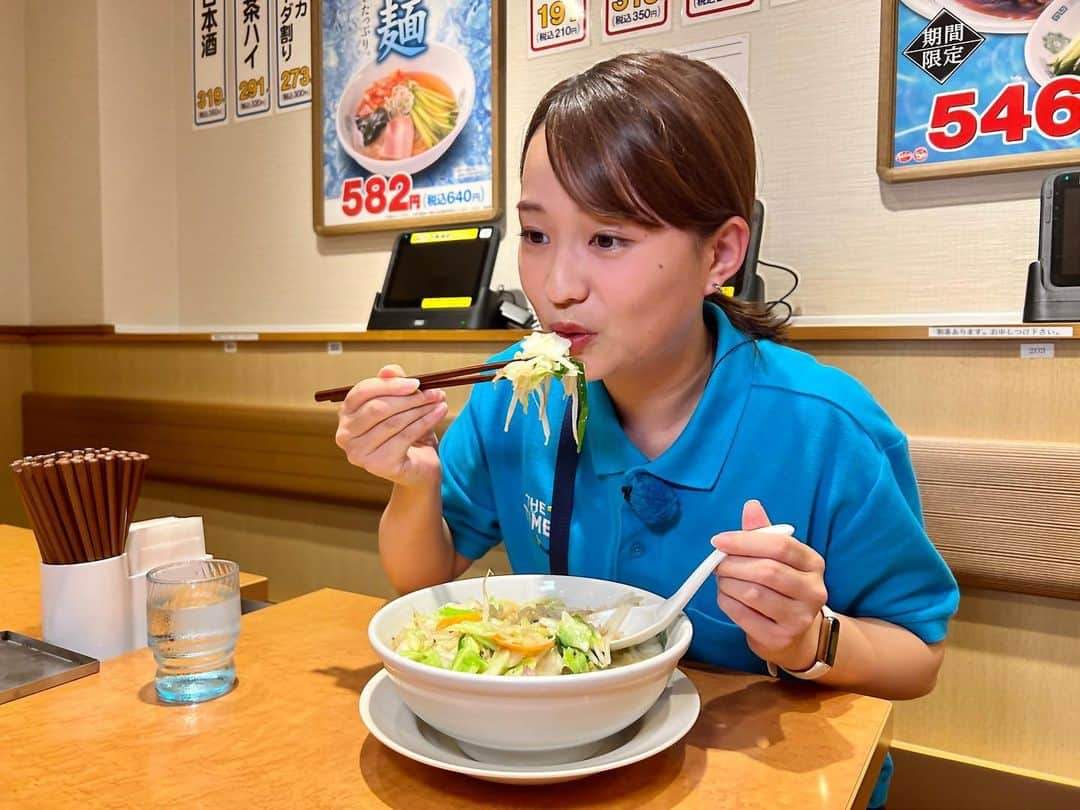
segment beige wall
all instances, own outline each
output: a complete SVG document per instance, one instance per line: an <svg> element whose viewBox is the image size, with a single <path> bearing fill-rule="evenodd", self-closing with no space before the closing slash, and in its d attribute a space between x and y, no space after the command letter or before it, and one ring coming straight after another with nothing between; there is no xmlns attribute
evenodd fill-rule
<svg viewBox="0 0 1080 810"><path fill-rule="evenodd" d="M310 227L310 110L274 115L195 133L190 125L190 4L184 0L148 4L125 0L72 4L44 0L27 5L31 253L34 322L107 320L128 327L243 328L362 324L382 279L393 237L389 234L317 238ZM619 44L600 43L545 59L528 60L525 54L526 3L508 3L507 142L508 205L516 200L517 155L526 118L539 95L558 78L627 47L663 47L736 33L751 34L750 103L760 138L761 193L769 205L764 256L796 266L805 278L794 300L806 315L842 318L896 312L1019 312L1026 264L1035 251L1038 173L890 186L878 183L875 167L879 3L819 0L777 7ZM514 237L504 240L495 282L516 284ZM773 290L780 291L787 279L766 274ZM861 43L860 47L835 48L836 41ZM597 24L602 4L594 3L592 13Z"/></svg>
<svg viewBox="0 0 1080 810"><path fill-rule="evenodd" d="M871 0L814 0L686 28L624 44L601 44L534 61L525 56L526 3L508 2L507 145L508 206L513 207L517 193L517 156L526 120L541 92L561 77L627 47L663 47L748 31L751 38L751 106L761 142L761 192L769 206L764 255L802 270L805 279L795 299L807 314L828 316L897 312L1020 312L1026 264L1035 251L1039 176L1032 173L891 187L878 183L875 170L879 3ZM389 236L315 237L310 228L310 114L302 111L194 133L183 114L176 120L182 326L363 323L384 273L390 242ZM186 3L176 2L176 76L188 75ZM514 236L503 241L495 281L516 285ZM184 112L190 99L186 82L177 82L174 104ZM767 275L772 290L784 289L786 277ZM836 41L860 43L859 47L835 48ZM596 24L603 4L593 3L592 12ZM882 244L889 244L888 263L882 263Z"/></svg>
<svg viewBox="0 0 1080 810"><path fill-rule="evenodd" d="M31 321L36 324L102 323L104 319L99 119L98 106L97 22L96 3L58 0L36 0L26 3L26 64L29 237L31 276Z"/></svg>
<svg viewBox="0 0 1080 810"><path fill-rule="evenodd" d="M0 324L26 325L30 318L30 289L27 196L26 79L26 55L24 31L26 0L0 0L0 16L7 24L6 45L0 52L0 76L4 77L0 98L5 114L0 121L0 251Z"/></svg>
<svg viewBox="0 0 1080 810"><path fill-rule="evenodd" d="M168 105L175 81L176 19L167 3L138 0L97 0L98 107L100 122L101 239L105 322L168 325L177 323L179 310L177 265L176 114Z"/></svg>

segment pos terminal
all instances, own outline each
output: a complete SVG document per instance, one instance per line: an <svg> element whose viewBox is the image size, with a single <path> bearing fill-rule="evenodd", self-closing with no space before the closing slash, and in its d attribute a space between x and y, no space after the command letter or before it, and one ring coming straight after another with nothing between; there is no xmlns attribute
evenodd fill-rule
<svg viewBox="0 0 1080 810"><path fill-rule="evenodd" d="M506 318L499 312L503 296L489 288L499 240L499 230L494 224L442 230L413 231L400 234L395 244L382 289L376 294L367 325L368 329L485 329L506 327Z"/></svg>

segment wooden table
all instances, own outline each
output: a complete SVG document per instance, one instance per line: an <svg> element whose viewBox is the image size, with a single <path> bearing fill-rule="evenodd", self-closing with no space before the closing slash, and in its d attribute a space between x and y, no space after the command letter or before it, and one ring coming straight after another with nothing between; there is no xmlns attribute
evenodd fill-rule
<svg viewBox="0 0 1080 810"><path fill-rule="evenodd" d="M393 808L397 809L603 807L667 810L676 807L800 809L863 807L890 739L891 703L805 684L781 684L761 677L684 668L700 692L703 707L697 724L681 742L645 761L578 781L539 788L488 783L419 764L384 747L365 729L358 712L359 692L381 666L366 638L366 625L382 600L334 590L321 590L244 616L236 656L239 684L229 695L194 707L157 704L152 685L154 663L146 648L102 663L100 673L0 706L0 743L4 786L0 801L19 807L122 807Z"/></svg>
<svg viewBox="0 0 1080 810"><path fill-rule="evenodd" d="M41 558L31 530L0 523L0 630L10 630L37 638L41 638L40 582L39 569ZM240 572L240 589L242 598L267 601L268 581L264 576Z"/></svg>

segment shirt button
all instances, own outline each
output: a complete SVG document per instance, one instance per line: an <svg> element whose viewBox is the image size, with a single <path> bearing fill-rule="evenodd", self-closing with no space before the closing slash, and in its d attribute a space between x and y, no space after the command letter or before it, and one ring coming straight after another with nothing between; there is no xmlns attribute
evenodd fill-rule
<svg viewBox="0 0 1080 810"><path fill-rule="evenodd" d="M640 557L645 553L645 548L643 544L639 542L636 542L631 545L630 550L631 556L636 557Z"/></svg>

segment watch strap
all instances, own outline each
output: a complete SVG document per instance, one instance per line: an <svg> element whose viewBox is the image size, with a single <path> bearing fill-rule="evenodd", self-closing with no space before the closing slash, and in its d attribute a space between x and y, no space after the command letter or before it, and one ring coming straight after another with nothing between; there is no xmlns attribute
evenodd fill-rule
<svg viewBox="0 0 1080 810"><path fill-rule="evenodd" d="M784 669L790 676L804 680L815 680L831 670L835 654L836 635L838 631L838 626L832 626L834 621L838 621L838 615L826 606L822 606L821 610L823 619L819 636L817 659L808 669L795 671ZM772 662L766 661L769 676L778 677L778 667ZM828 651L823 659L821 652L824 649ZM832 634L831 638L825 635Z"/></svg>

